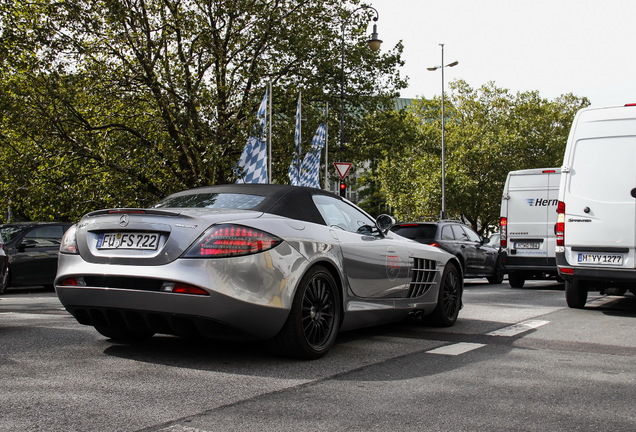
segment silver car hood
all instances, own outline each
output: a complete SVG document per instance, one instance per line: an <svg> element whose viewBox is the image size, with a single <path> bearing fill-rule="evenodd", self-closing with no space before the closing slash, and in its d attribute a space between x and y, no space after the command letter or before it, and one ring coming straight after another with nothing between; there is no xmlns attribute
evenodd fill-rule
<svg viewBox="0 0 636 432"><path fill-rule="evenodd" d="M252 220L260 217L265 213L247 210L239 210L192 208L172 209L117 209L101 210L87 214L77 223L77 242L80 255L86 262L139 265L161 265L174 261L186 251L211 225L229 222L238 222L242 220ZM100 235L106 233L127 233L125 232L160 233L160 240L157 250L106 249L102 250L97 249L97 242Z"/></svg>

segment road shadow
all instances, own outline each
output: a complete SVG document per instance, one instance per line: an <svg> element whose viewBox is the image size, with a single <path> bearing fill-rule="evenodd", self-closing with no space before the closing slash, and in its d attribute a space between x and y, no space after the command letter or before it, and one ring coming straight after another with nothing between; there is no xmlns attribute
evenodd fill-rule
<svg viewBox="0 0 636 432"><path fill-rule="evenodd" d="M597 298L585 305L585 309L601 311L604 315L620 317L631 317L636 318L636 296L628 294L625 296L606 296ZM597 305L595 302L600 300L604 300L602 304Z"/></svg>
<svg viewBox="0 0 636 432"><path fill-rule="evenodd" d="M278 356L270 351L264 342L238 342L209 339L187 338L159 335L138 344L122 344L107 340L111 345L103 351L106 355L158 365L250 376L269 377L285 377L290 379L311 380L347 373L359 369L398 361L407 363L410 356L421 356L433 348L465 341L492 344L498 351L505 352L513 348L512 343L521 336L507 338L494 345L495 338L490 336L435 332L419 323L407 322L389 324L340 333L335 345L325 357L311 361L292 359ZM431 374L443 372L461 365L443 356L428 354L425 359L430 363L426 373ZM412 369L394 373L396 380L421 377L424 372L422 368ZM501 327L502 323L491 323L492 328Z"/></svg>

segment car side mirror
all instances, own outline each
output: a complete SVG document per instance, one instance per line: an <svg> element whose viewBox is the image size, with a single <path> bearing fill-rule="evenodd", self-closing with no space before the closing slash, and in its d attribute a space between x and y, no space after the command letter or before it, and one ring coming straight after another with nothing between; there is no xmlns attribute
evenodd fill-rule
<svg viewBox="0 0 636 432"><path fill-rule="evenodd" d="M390 215L382 214L377 217L376 221L376 225L380 231L384 234L386 234L390 229L392 227L396 224L396 220L391 216Z"/></svg>

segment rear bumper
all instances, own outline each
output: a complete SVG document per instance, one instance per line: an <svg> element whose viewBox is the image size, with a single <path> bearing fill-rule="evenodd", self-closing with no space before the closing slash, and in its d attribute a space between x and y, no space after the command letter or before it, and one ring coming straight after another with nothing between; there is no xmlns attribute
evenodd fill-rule
<svg viewBox="0 0 636 432"><path fill-rule="evenodd" d="M194 335L218 338L243 339L247 338L266 339L273 337L283 325L289 313L287 309L259 305L242 301L217 293L208 296L89 287L56 286L57 295L68 312L75 317L80 324L96 326L103 325L134 330L149 330L155 333L183 335Z"/></svg>
<svg viewBox="0 0 636 432"><path fill-rule="evenodd" d="M508 255L506 262L506 270L509 272L517 271L531 273L544 273L558 275L556 259L551 257L549 258L543 258L521 257L512 255Z"/></svg>
<svg viewBox="0 0 636 432"><path fill-rule="evenodd" d="M575 278L578 280L603 281L607 284L636 283L636 269L599 267L583 266L573 266L568 263L565 257L565 253L556 252L556 260L560 276L565 280L570 281Z"/></svg>
<svg viewBox="0 0 636 432"><path fill-rule="evenodd" d="M264 253L224 259L178 259L168 264L143 266L134 265L88 263L78 255L60 254L58 272L55 284L57 294L63 306L82 324L93 325L97 323L130 329L137 327L159 333L182 334L180 322L188 321L194 334L223 337L227 334L241 333L254 338L265 339L272 337L282 328L291 307L295 290L307 265L307 260L292 248L284 244ZM181 283L200 288L209 295L186 294L164 291L162 287L165 282ZM65 279L81 278L83 285L66 284ZM217 335L210 334L213 328Z"/></svg>

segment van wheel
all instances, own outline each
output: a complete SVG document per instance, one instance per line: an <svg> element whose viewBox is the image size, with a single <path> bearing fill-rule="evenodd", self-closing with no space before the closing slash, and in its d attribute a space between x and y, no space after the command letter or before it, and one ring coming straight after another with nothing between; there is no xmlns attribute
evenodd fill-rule
<svg viewBox="0 0 636 432"><path fill-rule="evenodd" d="M514 288L522 288L524 285L525 281L525 277L522 273L514 272L513 273L509 273L508 277L510 286Z"/></svg>
<svg viewBox="0 0 636 432"><path fill-rule="evenodd" d="M565 288L566 302L568 307L572 308L581 309L585 306L587 298L588 291L587 287L584 282L577 279L572 279L571 281L565 280Z"/></svg>

